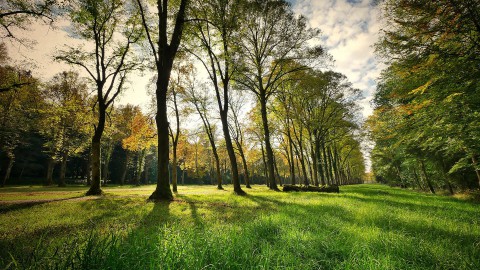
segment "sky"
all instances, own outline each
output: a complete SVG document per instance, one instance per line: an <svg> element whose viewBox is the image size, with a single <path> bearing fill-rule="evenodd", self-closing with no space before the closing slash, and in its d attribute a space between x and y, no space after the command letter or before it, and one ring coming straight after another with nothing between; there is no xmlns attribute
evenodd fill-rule
<svg viewBox="0 0 480 270"><path fill-rule="evenodd" d="M289 0L295 12L301 14L307 18L311 27L319 28L322 32L322 44L333 57L335 61L333 69L346 75L350 82L363 93L362 98L358 103L362 110L364 119L373 112L370 103L376 84L376 79L380 73L382 67L375 57L373 45L377 40L380 27L379 8L372 4L373 0ZM56 50L61 49L65 44L81 46L79 41L69 38L67 34L60 29L67 25L60 23L55 30L41 24L32 25L31 31L17 34L37 42L32 48L27 48L18 44L8 44L10 57L18 64L32 70L34 75L47 80L60 71L73 69L65 64L56 63L52 60ZM131 83L128 90L120 97L118 104L124 104L129 103L146 107L150 100L146 92L146 86L150 76L135 75L130 79Z"/></svg>

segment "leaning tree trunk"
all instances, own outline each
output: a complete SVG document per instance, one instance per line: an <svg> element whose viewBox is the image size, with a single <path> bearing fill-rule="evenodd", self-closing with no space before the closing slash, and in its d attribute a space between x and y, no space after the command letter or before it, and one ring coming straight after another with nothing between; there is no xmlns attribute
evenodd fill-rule
<svg viewBox="0 0 480 270"><path fill-rule="evenodd" d="M220 113L223 131L226 147L230 162L231 166L232 180L234 188L234 193L241 195L246 193L241 189L238 171L238 165L236 159L235 152L233 146L231 137L229 131L227 111L224 111Z"/></svg>
<svg viewBox="0 0 480 270"><path fill-rule="evenodd" d="M240 143L241 142L236 141L237 146L239 151L240 157L241 157L244 171L245 181L246 188L251 188L250 183L250 179L247 162L242 146Z"/></svg>
<svg viewBox="0 0 480 270"><path fill-rule="evenodd" d="M62 153L61 167L60 172L60 176L58 186L61 187L65 187L66 185L65 179L66 173L66 169L68 154L69 153L66 152Z"/></svg>
<svg viewBox="0 0 480 270"><path fill-rule="evenodd" d="M428 173L427 175L425 164L423 159L420 159L420 162L422 170L423 173L428 186L430 190L434 195L435 193L435 191L430 179L429 178Z"/></svg>
<svg viewBox="0 0 480 270"><path fill-rule="evenodd" d="M273 150L271 146L270 137L270 133L268 125L266 102L266 93L261 93L260 104L261 102L261 114L264 132L264 136L265 146L267 161L266 160L267 165L269 188L272 190L279 190L276 183L275 178L274 159Z"/></svg>
<svg viewBox="0 0 480 270"><path fill-rule="evenodd" d="M94 135L92 139L92 152L91 156L92 180L90 188L86 194L87 196L94 195L102 195L101 184L101 138L105 127L106 113L106 106L100 103L99 106L99 118L98 125L95 130Z"/></svg>
<svg viewBox="0 0 480 270"><path fill-rule="evenodd" d="M8 162L6 170L2 183L2 187L4 187L7 181L10 177L12 166L13 168L14 161L14 157L10 155L8 157Z"/></svg>

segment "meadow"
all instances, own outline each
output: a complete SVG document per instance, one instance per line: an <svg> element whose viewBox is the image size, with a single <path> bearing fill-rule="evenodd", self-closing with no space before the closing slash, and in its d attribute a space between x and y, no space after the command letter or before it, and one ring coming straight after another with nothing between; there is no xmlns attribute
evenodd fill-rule
<svg viewBox="0 0 480 270"><path fill-rule="evenodd" d="M146 201L155 186L120 186L104 187L105 195L96 197L83 197L87 187L8 187L0 190L0 269L480 269L480 204L461 198L426 194L379 185L364 185L340 186L340 194L271 192L264 186L254 186L245 197L233 195L231 185L222 191L212 186L180 186L174 201L154 204Z"/></svg>

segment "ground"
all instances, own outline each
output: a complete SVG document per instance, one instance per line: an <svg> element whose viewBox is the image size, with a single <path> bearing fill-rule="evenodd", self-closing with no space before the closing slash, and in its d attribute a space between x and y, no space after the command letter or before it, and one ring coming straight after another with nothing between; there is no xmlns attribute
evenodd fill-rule
<svg viewBox="0 0 480 270"><path fill-rule="evenodd" d="M340 194L308 193L287 193L270 191L264 186L253 186L246 197L233 195L233 187L227 185L224 190L218 190L213 186L180 186L173 202L150 203L146 201L155 186L131 187L104 187L105 196L83 197L87 187L12 187L0 189L0 269L50 269L54 268L109 269L347 269L480 269L480 205L465 199L419 193L380 185L359 185L340 187Z"/></svg>

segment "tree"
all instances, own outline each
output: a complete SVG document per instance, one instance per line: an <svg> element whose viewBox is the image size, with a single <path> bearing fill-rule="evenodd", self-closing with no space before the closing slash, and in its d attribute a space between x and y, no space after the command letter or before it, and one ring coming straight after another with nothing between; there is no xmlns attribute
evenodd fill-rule
<svg viewBox="0 0 480 270"><path fill-rule="evenodd" d="M47 185L54 183L52 178L54 163L60 160L61 164L60 178L58 184L60 186L65 186L65 177L67 161L70 156L82 152L86 146L89 134L88 125L90 121L87 99L87 84L79 77L78 73L72 72L63 72L54 76L52 80L46 85L43 92L45 100L42 110L42 118L38 127L41 133L46 139L46 146L49 156L49 161L47 173Z"/></svg>
<svg viewBox="0 0 480 270"><path fill-rule="evenodd" d="M244 133L244 128L240 122L240 116L242 108L245 106L246 102L245 97L240 96L240 93L237 92L237 96L230 98L231 116L233 124L230 126L237 149L238 152L242 160L243 170L245 181L246 188L251 188L250 183L250 175L247 162L246 155L244 149L245 145L244 138L245 138Z"/></svg>
<svg viewBox="0 0 480 270"><path fill-rule="evenodd" d="M150 119L146 114L145 116L137 106L134 110L134 115L132 120L129 124L131 128L130 135L126 138L122 140L122 147L128 151L137 153L137 171L135 174L135 181L136 185L140 185L140 179L144 162L148 149L155 144L155 131L153 125L153 119Z"/></svg>
<svg viewBox="0 0 480 270"><path fill-rule="evenodd" d="M235 1L213 0L206 3L199 0L193 8L193 13L197 18L192 24L192 34L195 38L195 43L199 40L201 50L200 52L187 48L204 66L213 85L221 120L224 138L232 172L233 184L235 193L241 195L245 194L240 185L237 161L228 124L229 98L231 88L230 84L236 71L234 55L235 37L238 33L238 14L242 12L240 3L242 1ZM190 47L196 47L199 45L193 45Z"/></svg>
<svg viewBox="0 0 480 270"><path fill-rule="evenodd" d="M43 0L39 1L21 0L12 1L9 0L1 2L0 6L0 34L2 39L9 38L22 42L14 33L14 30L20 29L21 30L26 30L36 21L40 20L48 24L52 24L59 11L60 2L56 0Z"/></svg>
<svg viewBox="0 0 480 270"><path fill-rule="evenodd" d="M204 129L209 141L215 161L215 177L217 181L217 189L223 190L222 183L221 169L220 160L217 148L216 137L216 126L210 122L211 117L208 112L212 110L211 105L212 102L209 98L207 86L203 85L197 86L192 83L191 87L187 87L186 92L186 100L192 104L195 108L202 121Z"/></svg>
<svg viewBox="0 0 480 270"><path fill-rule="evenodd" d="M178 6L173 22L168 20L172 16L168 13L173 10L173 3L167 0L157 1L156 25L150 17L147 10L148 6L141 0L137 0L141 15L143 28L146 34L151 54L153 58L157 74L156 87L156 104L157 110L156 121L158 136L158 168L157 185L155 190L150 197L150 200L172 200L173 198L169 183L169 173L168 169L169 161L169 125L167 115L167 95L171 72L176 55L182 38L188 0L181 0ZM170 29L174 29L169 40L168 36Z"/></svg>
<svg viewBox="0 0 480 270"><path fill-rule="evenodd" d="M317 60L325 53L321 47L308 47L309 43L319 36L319 30L307 28L305 17L296 17L287 2L282 0L271 0L265 1L253 0L247 2L248 8L242 22L242 32L246 35L240 40L242 71L236 78L237 82L256 95L260 106L260 113L263 125L269 184L270 189L276 190L274 156L271 141L267 115L267 104L270 98L278 89L279 84L290 74L307 68L309 60ZM293 60L300 64L292 64Z"/></svg>
<svg viewBox="0 0 480 270"><path fill-rule="evenodd" d="M101 140L105 127L107 109L111 106L123 88L128 74L139 67L139 63L133 54L133 46L142 36L138 22L139 18L132 6L121 0L110 0L106 1L94 0L78 0L77 5L70 10L70 14L74 33L80 38L90 42L94 45L92 51L83 51L77 48L69 47L64 51L60 51L56 59L82 68L88 73L89 77L96 87L97 101L95 105L98 106L98 120L94 128L91 151L92 159L92 183L87 195L97 195L103 193L100 186L101 170Z"/></svg>
<svg viewBox="0 0 480 270"><path fill-rule="evenodd" d="M43 101L42 97L39 90L39 84L37 79L31 76L31 72L8 66L0 65L0 85L9 84L11 78L20 78L23 80L28 80L29 83L16 87L10 91L0 92L0 156L5 156L7 161L2 180L2 188L9 179L11 171L15 160L15 149L20 145L28 144L28 137L24 135L34 130L36 124L33 120L37 118L38 107Z"/></svg>
<svg viewBox="0 0 480 270"><path fill-rule="evenodd" d="M371 119L372 134L378 146L373 150L376 154L373 162L378 172L377 176L383 178L391 172L387 169L393 167L404 171L401 183L407 185L413 183L418 176L416 163L410 160L415 159L420 161L422 174L432 193L434 185L446 186L453 194L453 183L465 187L480 186L480 175L477 162L479 145L478 134L479 113L478 78L480 74L479 41L480 26L478 16L480 11L478 1L386 1L383 6L386 18L390 23L377 44L377 51L385 60L388 66L382 74L375 97L377 114ZM392 137L384 137L379 131L381 127L389 128L389 126L399 127ZM394 161L387 158L388 153L400 145L403 150ZM436 183L431 179L441 179L443 183ZM387 115L397 116L387 120ZM475 177L477 184L472 184ZM429 173L437 177L429 177Z"/></svg>

